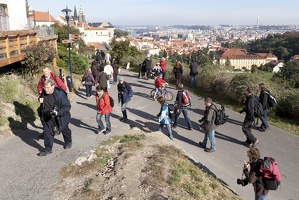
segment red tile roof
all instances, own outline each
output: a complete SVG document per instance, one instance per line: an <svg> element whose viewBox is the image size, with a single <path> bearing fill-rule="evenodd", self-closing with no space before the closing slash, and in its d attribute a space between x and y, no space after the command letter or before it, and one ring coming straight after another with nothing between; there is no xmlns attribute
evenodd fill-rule
<svg viewBox="0 0 299 200"><path fill-rule="evenodd" d="M29 18L32 20L34 20L38 22L56 22L58 21L54 18L53 17L52 15L47 12L35 11L33 11L33 16L32 14Z"/></svg>

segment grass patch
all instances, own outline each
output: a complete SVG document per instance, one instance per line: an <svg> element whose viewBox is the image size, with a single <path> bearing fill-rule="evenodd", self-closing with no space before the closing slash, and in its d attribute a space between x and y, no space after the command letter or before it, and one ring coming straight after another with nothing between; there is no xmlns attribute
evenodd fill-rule
<svg viewBox="0 0 299 200"><path fill-rule="evenodd" d="M19 93L20 92L17 86L18 84L18 80L17 76L3 76L1 77L0 78L0 93L1 101L8 103L12 103L16 97Z"/></svg>

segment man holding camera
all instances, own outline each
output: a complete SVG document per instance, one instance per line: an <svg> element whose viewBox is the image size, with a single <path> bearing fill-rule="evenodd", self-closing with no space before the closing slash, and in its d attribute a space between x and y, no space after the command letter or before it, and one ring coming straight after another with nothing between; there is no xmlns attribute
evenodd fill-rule
<svg viewBox="0 0 299 200"><path fill-rule="evenodd" d="M199 146L204 149L207 153L215 152L216 148L215 131L215 129L218 127L215 125L216 111L215 113L216 108L214 104L212 103L212 99L210 98L206 98L204 101L206 107L205 108L204 117L203 115L202 119L198 120L200 124L200 130L204 130L205 132L205 136L203 142L199 142ZM208 147L207 149L207 143L209 139L211 144L209 149Z"/></svg>
<svg viewBox="0 0 299 200"><path fill-rule="evenodd" d="M39 110L39 116L41 117L42 125L43 125L44 139L45 150L38 153L38 156L45 156L52 153L52 149L54 140L55 132L61 132L63 136L65 144L63 149L70 149L72 145L72 136L71 131L68 126L70 119L70 110L71 106L67 96L66 92L59 88L55 87L55 82L50 79L46 79L43 85L44 95L39 100L41 104Z"/></svg>
<svg viewBox="0 0 299 200"><path fill-rule="evenodd" d="M260 152L257 148L253 147L247 151L247 155L249 159L249 161L248 162L244 161L243 170L243 174L245 175L245 179L241 178L242 179L237 179L237 184L244 186L245 186L249 183L253 184L255 195L255 200L266 200L267 195L269 191L265 189L263 182L263 174L260 170L261 164L262 164L262 160L260 158ZM249 167L250 165L250 170L248 169Z"/></svg>

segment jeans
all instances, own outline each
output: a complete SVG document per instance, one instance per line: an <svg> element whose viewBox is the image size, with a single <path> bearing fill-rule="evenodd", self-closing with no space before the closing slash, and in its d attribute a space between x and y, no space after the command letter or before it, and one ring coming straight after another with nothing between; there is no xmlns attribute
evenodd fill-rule
<svg viewBox="0 0 299 200"><path fill-rule="evenodd" d="M110 113L105 114L103 114L97 113L96 118L96 122L97 120L99 130L104 130L104 128L107 132L111 132L111 128L110 117ZM102 116L104 115L106 124L106 130L102 121Z"/></svg>
<svg viewBox="0 0 299 200"><path fill-rule="evenodd" d="M172 141L173 139L173 137L171 128L171 124L164 124L160 124L159 129L160 132L162 132L163 126L166 125L167 131L168 129L169 137Z"/></svg>
<svg viewBox="0 0 299 200"><path fill-rule="evenodd" d="M266 197L268 196L264 195L258 195L260 196L255 196L255 200L266 200Z"/></svg>
<svg viewBox="0 0 299 200"><path fill-rule="evenodd" d="M113 79L114 82L117 82L118 78L117 80L118 74L114 74Z"/></svg>
<svg viewBox="0 0 299 200"><path fill-rule="evenodd" d="M107 75L108 80L107 81L107 87L110 88L110 83L111 75Z"/></svg>
<svg viewBox="0 0 299 200"><path fill-rule="evenodd" d="M211 144L211 147L210 148L214 150L216 150L216 145L215 134L215 130L206 130L205 136L203 141L203 145L206 146L207 146L207 141L209 140Z"/></svg>
<svg viewBox="0 0 299 200"><path fill-rule="evenodd" d="M196 85L196 75L191 75L191 80L190 87L195 87Z"/></svg>
<svg viewBox="0 0 299 200"><path fill-rule="evenodd" d="M164 77L165 79L165 70L161 70L162 75L162 79L165 80Z"/></svg>
<svg viewBox="0 0 299 200"><path fill-rule="evenodd" d="M179 109L179 111L176 116L175 121L173 126L176 127L179 121L179 117L181 113L182 112L185 119L187 123L188 127L188 128L192 128L193 129L191 121L188 116L188 112L187 107L181 107L183 108Z"/></svg>
<svg viewBox="0 0 299 200"><path fill-rule="evenodd" d="M261 126L263 129L267 129L269 126L267 122L267 117L268 109L267 108L263 110L263 114L260 118L260 119L262 122Z"/></svg>
<svg viewBox="0 0 299 200"><path fill-rule="evenodd" d="M121 104L121 108L124 120L125 119L127 119L127 116L126 107L128 103L127 101L127 103L123 103Z"/></svg>
<svg viewBox="0 0 299 200"><path fill-rule="evenodd" d="M92 93L92 85L85 85L86 89L86 97L90 97Z"/></svg>

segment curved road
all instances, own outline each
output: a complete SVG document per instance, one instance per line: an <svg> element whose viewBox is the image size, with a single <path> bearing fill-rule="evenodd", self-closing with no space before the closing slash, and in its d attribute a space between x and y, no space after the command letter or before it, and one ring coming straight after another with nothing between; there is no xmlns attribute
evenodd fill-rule
<svg viewBox="0 0 299 200"><path fill-rule="evenodd" d="M120 107L117 103L116 85L112 85L109 91L115 102L111 119L112 125L112 134L108 136L95 134L97 125L95 121L95 98L84 99L84 90L81 86L72 104L72 117L70 127L73 132L73 147L69 150L63 150L62 135L56 137L52 154L45 157L40 157L36 155L43 146L43 140L38 140L37 135L42 131L40 126L29 126L28 130L22 130L14 131L14 136L0 144L0 167L1 171L0 182L0 200L23 199L37 199L50 200L55 199L54 193L56 185L59 181L59 169L83 155L87 155L90 150L100 145L100 141L112 135L121 135L131 127L137 127L146 132L156 131L158 127L156 116L161 106L149 98L149 93L153 87L153 80L137 79L135 74L122 69L121 75L125 77L125 81L132 84L134 92L132 100L128 105L128 113L129 121L125 124L118 120L121 115ZM246 139L240 128L245 116L227 109L227 113L230 117L227 123L219 127L216 131L217 150L213 153L207 153L198 147L198 141L203 141L204 133L198 130L198 119L202 117L204 109L203 98L192 96L192 105L188 113L195 129L191 131L186 130L186 123L181 114L179 126L174 131L174 142L184 150L198 165L202 165L214 174L245 200L254 200L254 193L251 185L244 187L236 184L236 179L241 177L243 162L247 158L246 154L247 148L240 144ZM266 132L253 131L253 133L260 141L257 147L261 150L262 156L270 155L277 159L282 178L282 186L276 191L270 191L267 199L276 200L292 200L299 199L299 164L298 160L299 144L299 138L295 135L270 125L270 131ZM171 91L176 95L176 91L170 86Z"/></svg>

